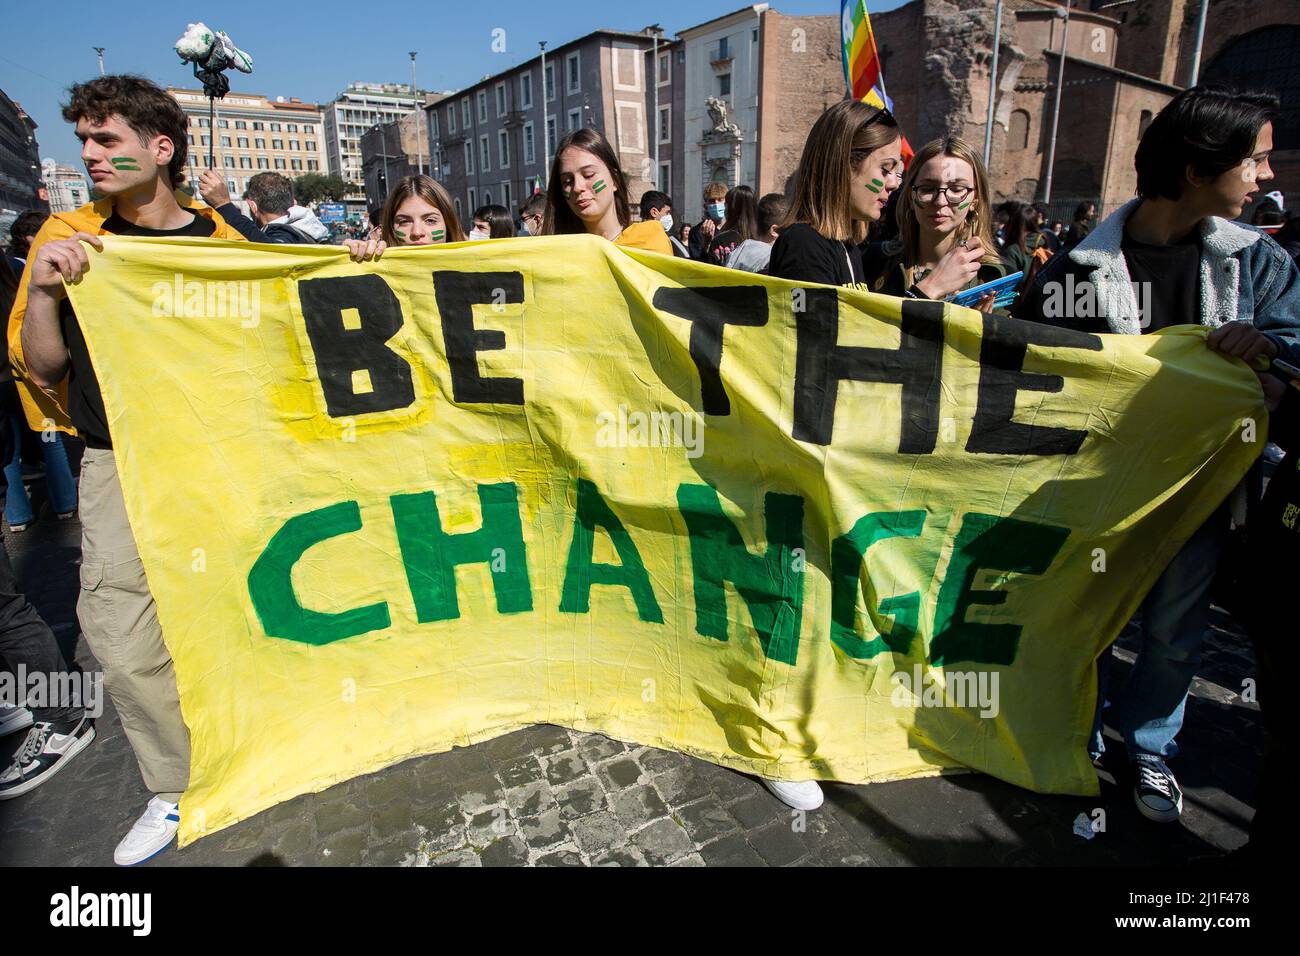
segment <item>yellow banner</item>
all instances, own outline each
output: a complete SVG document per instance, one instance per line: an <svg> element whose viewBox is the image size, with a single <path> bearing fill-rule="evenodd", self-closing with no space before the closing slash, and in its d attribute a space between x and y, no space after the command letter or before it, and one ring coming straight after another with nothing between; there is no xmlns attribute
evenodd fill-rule
<svg viewBox="0 0 1300 956"><path fill-rule="evenodd" d="M339 248L111 238L72 294L102 385L128 510L173 659L193 747L192 778L181 807L183 844L286 799L403 760L544 721L680 751L771 778L883 781L966 766L1041 792L1096 793L1085 749L1094 702L1094 662L1181 544L1239 480L1264 439L1266 419L1255 375L1207 349L1203 329L1181 328L1146 337L1088 336L934 303L789 282L627 250L584 235L389 250L379 264L353 265Z"/></svg>

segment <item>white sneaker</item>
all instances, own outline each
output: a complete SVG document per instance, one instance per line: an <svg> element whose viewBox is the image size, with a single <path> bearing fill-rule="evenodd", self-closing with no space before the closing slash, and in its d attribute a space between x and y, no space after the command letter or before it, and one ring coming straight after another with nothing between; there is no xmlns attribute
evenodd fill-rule
<svg viewBox="0 0 1300 956"><path fill-rule="evenodd" d="M151 799L144 812L116 848L114 854L114 863L124 866L132 866L145 861L165 849L175 836L179 825L179 804L166 802L155 796Z"/></svg>
<svg viewBox="0 0 1300 956"><path fill-rule="evenodd" d="M782 781L765 778L759 778L766 788L788 806L794 809L808 811L817 809L822 806L824 799L823 793L817 781Z"/></svg>
<svg viewBox="0 0 1300 956"><path fill-rule="evenodd" d="M29 728L34 724L34 718L30 711L23 707L19 707L9 704L0 704L0 736L4 736L15 732Z"/></svg>

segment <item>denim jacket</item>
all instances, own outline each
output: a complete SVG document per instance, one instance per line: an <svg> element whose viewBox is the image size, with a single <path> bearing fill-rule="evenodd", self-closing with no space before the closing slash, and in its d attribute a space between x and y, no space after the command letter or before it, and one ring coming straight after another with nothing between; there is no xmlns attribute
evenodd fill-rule
<svg viewBox="0 0 1300 956"><path fill-rule="evenodd" d="M1207 217L1200 225L1201 249L1199 293L1199 324L1213 328L1231 320L1250 321L1279 347L1279 356L1296 365L1300 360L1300 269L1275 241L1257 229L1217 217ZM1138 334L1142 331L1138 303L1121 248L1125 222L1143 200L1135 198L1111 215L1073 249L1052 259L1041 271L1014 311L1021 318L1102 333ZM1095 315L1081 318L1056 315L1051 299L1070 278L1073 285L1089 281L1095 293Z"/></svg>

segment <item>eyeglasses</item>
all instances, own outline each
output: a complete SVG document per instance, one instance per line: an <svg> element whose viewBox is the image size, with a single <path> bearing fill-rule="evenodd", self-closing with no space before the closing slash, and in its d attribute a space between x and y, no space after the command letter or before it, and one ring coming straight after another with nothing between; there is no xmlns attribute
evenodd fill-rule
<svg viewBox="0 0 1300 956"><path fill-rule="evenodd" d="M916 200L923 204L929 204L934 202L942 192L950 205L958 205L974 192L974 187L966 184L952 184L942 187L927 185L917 185L912 187L912 193Z"/></svg>

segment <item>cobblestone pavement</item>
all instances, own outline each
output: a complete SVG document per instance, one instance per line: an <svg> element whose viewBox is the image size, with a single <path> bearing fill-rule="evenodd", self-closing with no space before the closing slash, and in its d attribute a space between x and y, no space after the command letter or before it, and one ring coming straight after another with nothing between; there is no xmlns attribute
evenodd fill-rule
<svg viewBox="0 0 1300 956"><path fill-rule="evenodd" d="M1174 826L1149 823L1136 812L1127 778L1103 769L1101 798L1043 796L973 773L867 786L827 784L825 807L803 816L783 806L754 779L686 756L550 726L536 726L477 745L422 757L287 802L179 850L172 848L145 865L431 865L466 866L707 865L1176 864L1243 844L1252 810L1263 736L1258 709L1235 694L1254 670L1249 644L1219 615L1191 701L1175 768L1187 794L1183 820ZM0 863L11 865L110 865L113 848L149 799L110 702L97 724L98 739L67 768L28 796L0 804ZM75 616L79 527L45 518L21 535L4 535L20 581L82 668L97 668L79 635ZM1079 814L1106 822L1090 841L1073 832ZM6 762L22 738L20 733L0 740L0 761ZM1122 643L1116 678L1122 681L1132 656Z"/></svg>

